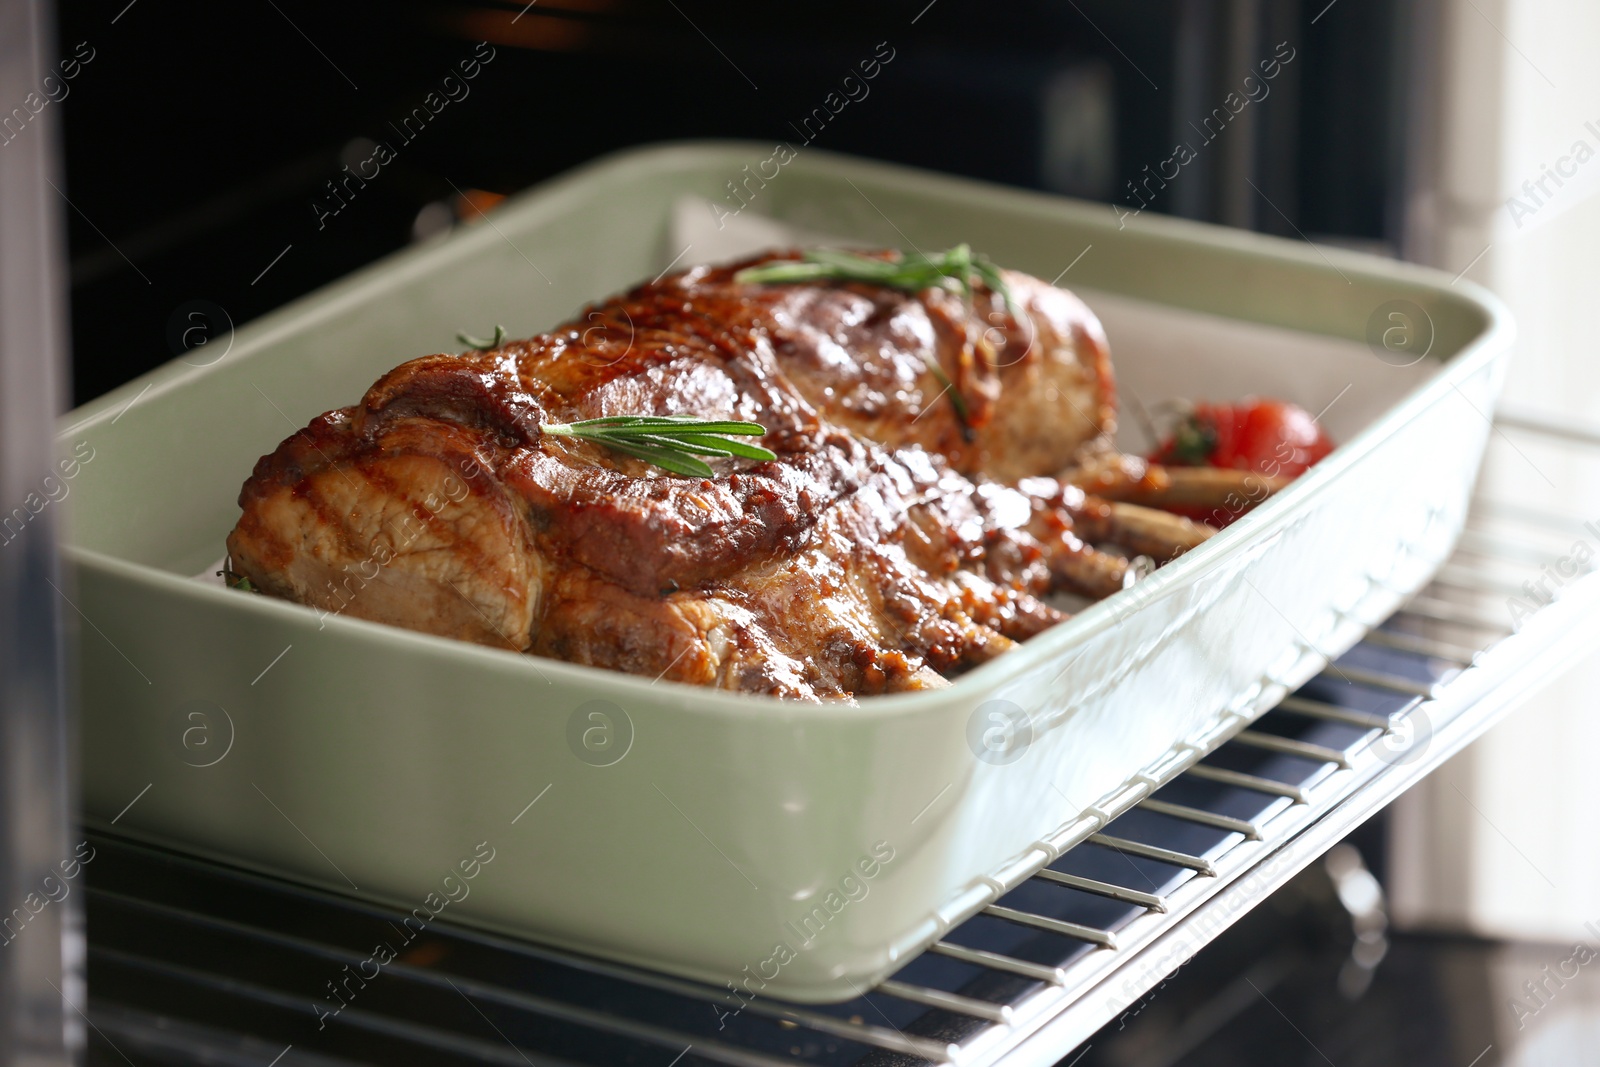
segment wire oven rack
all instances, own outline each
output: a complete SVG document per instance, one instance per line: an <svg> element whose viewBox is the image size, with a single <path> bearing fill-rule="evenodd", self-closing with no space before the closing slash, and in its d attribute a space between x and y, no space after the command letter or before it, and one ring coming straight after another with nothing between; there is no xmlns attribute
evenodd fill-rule
<svg viewBox="0 0 1600 1067"><path fill-rule="evenodd" d="M100 833L89 834L98 853L88 872L90 1062L290 1064L400 1063L469 1064L623 1063L662 1067L701 1062L753 1067L782 1064L1053 1064L1137 1001L1218 934L1393 798L1474 739L1586 646L1600 616L1600 581L1587 574L1562 583L1559 596L1525 620L1507 611L1507 597L1531 598L1528 587L1582 530L1577 520L1479 500L1455 556L1401 612L1272 711L1209 753L1195 748L1172 778L1138 784L1087 840L951 932L892 977L847 1004L816 1007L763 999L436 922L371 983L345 981L399 918L384 909ZM1600 452L1600 438L1583 428L1503 417L1496 433L1511 427ZM335 1019L317 1016L335 981L350 1001Z"/></svg>

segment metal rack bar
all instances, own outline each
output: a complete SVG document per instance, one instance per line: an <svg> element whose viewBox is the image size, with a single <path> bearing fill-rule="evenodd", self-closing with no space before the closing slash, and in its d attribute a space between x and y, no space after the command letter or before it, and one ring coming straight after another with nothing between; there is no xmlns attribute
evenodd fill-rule
<svg viewBox="0 0 1600 1067"><path fill-rule="evenodd" d="M1010 1024L1014 1016L1011 1007L930 988L908 985L891 979L880 982L874 991L909 1001L996 1023Z"/></svg>
<svg viewBox="0 0 1600 1067"><path fill-rule="evenodd" d="M1296 803L1303 804L1309 802L1306 793L1302 786L1285 783L1259 776L1203 764L1194 765L1187 773L1192 777L1290 799Z"/></svg>
<svg viewBox="0 0 1600 1067"><path fill-rule="evenodd" d="M1387 630L1378 629L1369 632L1364 639L1367 643L1428 656L1451 663L1460 668L1470 666L1480 652L1438 640Z"/></svg>
<svg viewBox="0 0 1600 1067"><path fill-rule="evenodd" d="M1437 690L1437 683L1421 683L1412 679L1347 665L1341 664L1330 669L1337 679L1358 685L1387 691L1401 695L1432 699Z"/></svg>
<svg viewBox="0 0 1600 1067"><path fill-rule="evenodd" d="M1489 594L1500 596L1525 597L1529 593L1520 585L1510 580L1474 572L1465 574L1453 567L1445 567L1434 577L1432 585L1479 594Z"/></svg>
<svg viewBox="0 0 1600 1067"><path fill-rule="evenodd" d="M939 941L928 947L929 952L978 966L1027 978L1059 985L1065 983L1065 971L1061 968L1032 963L986 950L974 949L944 941Z"/></svg>
<svg viewBox="0 0 1600 1067"><path fill-rule="evenodd" d="M1038 915L1002 905L987 905L981 913L1021 925L1029 926L1108 948L1118 947L1115 935L1111 932L1076 923Z"/></svg>
<svg viewBox="0 0 1600 1067"><path fill-rule="evenodd" d="M1165 899L1157 894L1147 893L1076 875L1059 872L1047 867L1033 877L1122 902L1132 904L1157 912L1165 912L1167 908Z"/></svg>
<svg viewBox="0 0 1600 1067"><path fill-rule="evenodd" d="M1345 708L1330 703L1296 695L1291 695L1280 702L1279 708L1285 711L1369 729L1386 731L1391 727L1392 715L1382 715ZM1413 703L1406 705L1408 709L1421 699L1417 698Z"/></svg>
<svg viewBox="0 0 1600 1067"><path fill-rule="evenodd" d="M1548 512L1521 502L1515 503L1492 501L1477 501L1474 505L1479 520L1490 520L1514 524L1526 528L1531 527L1539 529L1543 533L1556 533L1564 535L1581 534L1585 528L1585 520L1575 516Z"/></svg>
<svg viewBox="0 0 1600 1067"><path fill-rule="evenodd" d="M1502 638L1511 634L1513 630L1501 622L1486 619L1482 616L1467 610L1465 606L1454 602L1423 594L1409 601L1397 614L1401 616L1413 616L1430 621L1454 625L1494 634Z"/></svg>
<svg viewBox="0 0 1600 1067"><path fill-rule="evenodd" d="M1318 763L1332 764L1344 768L1349 767L1349 760L1343 751L1318 744L1278 736L1247 729L1235 734L1233 742L1309 760Z"/></svg>
<svg viewBox="0 0 1600 1067"><path fill-rule="evenodd" d="M1215 875L1215 869L1210 860L1178 851L1101 833L1094 833L1087 838L1087 842L1127 854L1191 869L1202 875Z"/></svg>
<svg viewBox="0 0 1600 1067"><path fill-rule="evenodd" d="M1540 567L1552 560L1551 553L1543 548L1505 539L1480 528L1467 527L1464 531L1456 551L1457 559L1463 556L1479 559L1492 564L1502 564L1510 561Z"/></svg>
<svg viewBox="0 0 1600 1067"><path fill-rule="evenodd" d="M1147 799L1136 805L1146 810L1227 831L1240 834L1251 840L1259 840L1261 835L1257 825L1249 821L1215 813L1192 807L1153 799Z"/></svg>

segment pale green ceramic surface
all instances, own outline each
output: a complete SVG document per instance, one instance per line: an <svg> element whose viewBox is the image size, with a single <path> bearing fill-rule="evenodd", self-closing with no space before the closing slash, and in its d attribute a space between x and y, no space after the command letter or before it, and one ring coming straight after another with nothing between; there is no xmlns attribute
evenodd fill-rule
<svg viewBox="0 0 1600 1067"><path fill-rule="evenodd" d="M353 402L377 376L408 357L455 348L456 331L532 333L659 270L677 250L666 248L670 206L684 193L715 199L743 165L770 153L758 145L696 144L646 149L607 158L516 198L483 224L395 256L245 327L215 366L169 365L67 417L62 441L95 449L72 486L74 599L81 610L84 808L105 823L147 786L116 828L407 908L421 906L450 868L487 840L496 856L443 916L770 995L841 1000L1088 831L1136 773L1229 732L1348 645L1428 576L1458 533L1512 331L1492 297L1429 272L1307 245L1146 216L1119 230L1110 209L807 151L782 171L751 209L816 230L936 249L966 240L1008 266L1051 278L1086 243L1095 249L1073 272L1074 284L1254 322L1359 341L1376 306L1403 297L1428 310L1444 370L1276 500L1128 594L1103 603L944 690L824 708L699 690L450 642L201 585L188 578L219 557L241 483L258 457L322 410ZM978 761L965 738L975 708L995 697L1015 701L1033 716L1036 738L1014 763ZM631 749L610 767L580 761L568 743L569 719L596 698L623 708L634 727ZM820 914L808 944L798 932L807 913ZM189 711L212 708L199 736Z"/></svg>

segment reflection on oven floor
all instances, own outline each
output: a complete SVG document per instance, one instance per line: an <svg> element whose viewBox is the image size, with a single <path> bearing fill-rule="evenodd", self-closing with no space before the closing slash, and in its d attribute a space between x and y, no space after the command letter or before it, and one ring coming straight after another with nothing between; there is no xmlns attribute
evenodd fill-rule
<svg viewBox="0 0 1600 1067"><path fill-rule="evenodd" d="M1566 1067L1600 1066L1600 935L1585 943L1564 945L1513 944L1408 934L1386 936L1373 920L1375 879L1350 865L1355 849L1345 846L1310 868L1062 1061L1075 1067ZM1368 847L1382 826L1358 833Z"/></svg>

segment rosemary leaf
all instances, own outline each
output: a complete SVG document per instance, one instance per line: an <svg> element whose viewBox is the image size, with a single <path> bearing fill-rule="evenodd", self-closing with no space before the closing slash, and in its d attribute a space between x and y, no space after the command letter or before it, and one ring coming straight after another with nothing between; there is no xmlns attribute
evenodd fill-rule
<svg viewBox="0 0 1600 1067"><path fill-rule="evenodd" d="M735 275L735 281L743 283L785 283L829 280L861 282L920 292L933 287L960 293L971 303L974 277L1002 299L1013 320L1021 324L1024 314L1016 303L999 267L964 243L932 256L917 252L902 254L896 259L885 259L832 249L808 249L799 260L779 260L746 268ZM930 372L941 385L963 427L970 425L966 399L930 353L927 359Z"/></svg>
<svg viewBox="0 0 1600 1067"><path fill-rule="evenodd" d="M684 434L680 436L666 437L641 435L628 437L629 442L651 447L682 451L688 453L721 457L731 457L734 453L723 446L723 439L707 436L699 439L700 443L695 440L693 435Z"/></svg>
<svg viewBox="0 0 1600 1067"><path fill-rule="evenodd" d="M728 435L761 436L767 431L761 424L732 420L704 420L692 416L614 415L571 423L544 424L541 428L545 434L589 440L621 453L645 460L670 472L687 476L712 477L715 473L710 466L694 456L739 457L768 461L778 458L775 453L756 445L734 440Z"/></svg>
<svg viewBox="0 0 1600 1067"><path fill-rule="evenodd" d="M897 259L886 259L833 249L814 249L805 251L800 260L779 260L740 270L734 279L741 283L776 283L821 280L858 281L917 291L933 288L944 288L961 293L971 300L974 277L1002 298L1012 316L1020 321L1020 311L999 268L985 256L973 252L967 244L962 244L931 256L918 252L900 254Z"/></svg>
<svg viewBox="0 0 1600 1067"><path fill-rule="evenodd" d="M631 440L605 440L600 442L610 449L644 460L669 472L685 476L707 478L713 477L715 472L709 465L690 455L665 447L652 447L639 444Z"/></svg>
<svg viewBox="0 0 1600 1067"><path fill-rule="evenodd" d="M223 578L226 585L230 588L252 593L259 592L250 580L246 577L237 573L230 569L225 568L214 573Z"/></svg>
<svg viewBox="0 0 1600 1067"><path fill-rule="evenodd" d="M954 387L954 383L930 353L925 361L936 380L941 384L946 395L950 397L951 403L957 414L959 421L965 426L968 422L968 409L961 393Z"/></svg>
<svg viewBox="0 0 1600 1067"><path fill-rule="evenodd" d="M637 446L679 451L688 454L698 454L725 457L733 455L719 443L708 445L697 445L685 440L688 435L670 437L640 434L627 436L621 439ZM715 442L719 439L709 438Z"/></svg>
<svg viewBox="0 0 1600 1067"><path fill-rule="evenodd" d="M507 335L504 325L496 324L493 339L485 340L474 337L464 332L458 333L456 337L458 342L470 348L482 351L496 349L503 343Z"/></svg>
<svg viewBox="0 0 1600 1067"><path fill-rule="evenodd" d="M692 443L705 448L716 447L724 454L759 460L773 459L775 455L765 448L720 436L709 436L701 434L681 434L679 439L687 444Z"/></svg>

